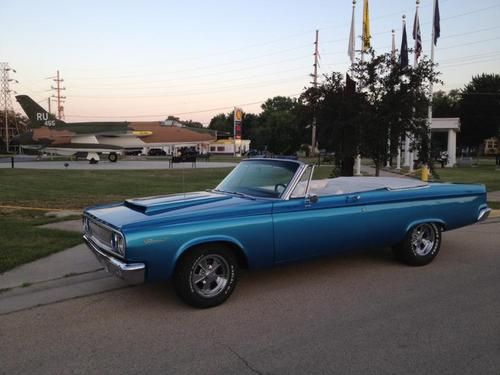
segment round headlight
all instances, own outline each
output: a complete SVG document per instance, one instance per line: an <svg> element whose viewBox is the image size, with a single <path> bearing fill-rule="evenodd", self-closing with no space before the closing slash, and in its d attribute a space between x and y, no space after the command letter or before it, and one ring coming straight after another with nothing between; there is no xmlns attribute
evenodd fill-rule
<svg viewBox="0 0 500 375"><path fill-rule="evenodd" d="M116 233L113 233L112 241L113 249L117 252L122 255L124 255L125 251L125 242L123 238L120 234Z"/></svg>
<svg viewBox="0 0 500 375"><path fill-rule="evenodd" d="M89 219L87 217L83 217L82 222L83 220L83 229L84 233L90 233L90 226Z"/></svg>

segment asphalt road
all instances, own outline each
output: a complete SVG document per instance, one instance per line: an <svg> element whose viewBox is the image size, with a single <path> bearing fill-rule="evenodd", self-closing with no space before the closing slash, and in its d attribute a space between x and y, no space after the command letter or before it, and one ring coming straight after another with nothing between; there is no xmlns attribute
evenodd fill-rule
<svg viewBox="0 0 500 375"><path fill-rule="evenodd" d="M97 164L89 164L89 161L80 160L78 161L24 161L15 163L15 169L47 169L51 170L55 169L78 170L118 170L171 169L168 160L154 161L155 160L133 161L121 161L114 163L104 160L101 161ZM196 162L196 168L221 168L234 167L237 163L227 162ZM172 169L189 169L193 168L192 163L176 163L172 165ZM6 169L11 168L10 161L0 162L0 169Z"/></svg>
<svg viewBox="0 0 500 375"><path fill-rule="evenodd" d="M496 220L445 233L441 252L434 262L426 267L412 268L395 263L387 250L339 257L244 274L235 293L224 305L208 310L196 310L179 303L169 285L146 285L112 291L0 316L0 373L11 374L120 373L205 374L438 374L500 374L500 222Z"/></svg>

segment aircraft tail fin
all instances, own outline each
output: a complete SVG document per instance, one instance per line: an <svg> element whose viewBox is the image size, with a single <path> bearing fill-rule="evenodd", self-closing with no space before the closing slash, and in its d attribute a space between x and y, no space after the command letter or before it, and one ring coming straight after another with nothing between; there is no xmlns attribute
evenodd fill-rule
<svg viewBox="0 0 500 375"><path fill-rule="evenodd" d="M16 99L28 117L30 121L30 128L36 128L44 126L51 127L65 124L65 122L60 120L56 119L54 115L48 112L37 103L30 97L26 95L17 95Z"/></svg>

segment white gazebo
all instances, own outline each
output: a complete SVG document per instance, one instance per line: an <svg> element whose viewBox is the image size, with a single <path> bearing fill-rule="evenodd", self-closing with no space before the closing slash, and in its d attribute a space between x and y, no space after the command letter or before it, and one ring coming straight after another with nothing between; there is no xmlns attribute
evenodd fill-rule
<svg viewBox="0 0 500 375"><path fill-rule="evenodd" d="M460 123L459 118L432 118L431 128L431 132L448 132L448 138L447 147L448 161L446 167L453 167L456 163L456 138L457 134L460 130Z"/></svg>

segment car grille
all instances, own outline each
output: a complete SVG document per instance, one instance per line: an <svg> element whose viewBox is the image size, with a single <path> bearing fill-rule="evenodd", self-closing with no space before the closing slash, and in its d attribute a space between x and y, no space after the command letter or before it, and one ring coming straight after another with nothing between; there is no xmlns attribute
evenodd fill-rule
<svg viewBox="0 0 500 375"><path fill-rule="evenodd" d="M106 245L107 247L112 248L112 232L109 230L99 225L92 221L89 221L88 230L90 235L92 239L96 240L102 244Z"/></svg>
<svg viewBox="0 0 500 375"><path fill-rule="evenodd" d="M121 257L122 255L118 253L114 250L113 235L113 231L107 228L103 225L95 221L89 217L85 216L84 219L84 231L85 235L101 249L112 253L117 255Z"/></svg>

